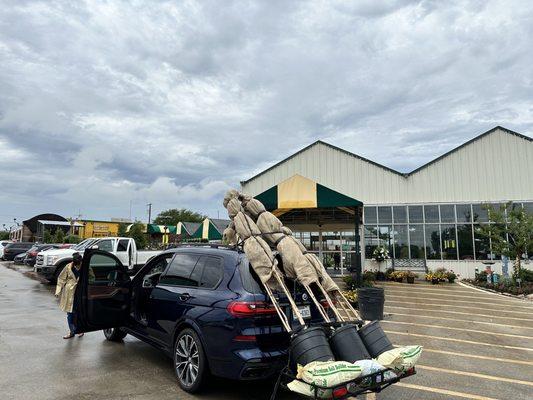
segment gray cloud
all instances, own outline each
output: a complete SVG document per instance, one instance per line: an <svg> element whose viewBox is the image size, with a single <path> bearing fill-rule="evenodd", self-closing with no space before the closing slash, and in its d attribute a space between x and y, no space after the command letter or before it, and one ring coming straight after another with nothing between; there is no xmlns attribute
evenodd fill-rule
<svg viewBox="0 0 533 400"><path fill-rule="evenodd" d="M528 134L533 129L531 50L533 8L515 1L383 1L328 1L225 1L147 2L101 1L25 1L4 2L0 20L0 222L9 222L13 216L24 218L40 211L53 211L72 216L80 211L88 217L128 216L131 200L134 216L144 217L146 202L155 203L156 211L168 207L189 207L216 216L222 191L320 138L399 170L409 171L497 124Z"/></svg>

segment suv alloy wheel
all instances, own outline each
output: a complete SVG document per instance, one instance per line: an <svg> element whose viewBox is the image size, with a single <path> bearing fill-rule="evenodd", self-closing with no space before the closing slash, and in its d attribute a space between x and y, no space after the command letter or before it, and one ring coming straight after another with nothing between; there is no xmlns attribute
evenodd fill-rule
<svg viewBox="0 0 533 400"><path fill-rule="evenodd" d="M125 338L125 336L128 334L119 328L109 328L103 330L104 336L105 336L107 340L112 341L118 342Z"/></svg>
<svg viewBox="0 0 533 400"><path fill-rule="evenodd" d="M192 393L199 391L204 381L207 371L206 364L206 360L202 344L197 334L191 329L187 328L180 332L176 340L174 351L174 367L178 382L181 388L186 391Z"/></svg>

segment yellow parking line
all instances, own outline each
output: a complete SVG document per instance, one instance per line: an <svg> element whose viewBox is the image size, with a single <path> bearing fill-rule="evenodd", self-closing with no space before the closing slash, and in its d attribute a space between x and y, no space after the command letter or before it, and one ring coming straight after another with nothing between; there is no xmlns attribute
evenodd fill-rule
<svg viewBox="0 0 533 400"><path fill-rule="evenodd" d="M532 315L532 312L518 311L512 311L504 309L496 309L484 307L472 307L452 305L439 303L415 303L412 301L393 301L387 303L400 304L405 304L426 306L443 306L457 308L466 309L470 309L479 311L480 309L486 311L491 311L508 313L519 314ZM443 311L442 309L438 311ZM533 321L533 319L530 320Z"/></svg>
<svg viewBox="0 0 533 400"><path fill-rule="evenodd" d="M496 357L484 356L465 353L454 352L434 349L431 349L424 346L423 351L426 352L435 353L462 357L493 361L509 363L524 365L533 366L533 362L513 359L500 358ZM407 345L393 345L396 347L404 347Z"/></svg>
<svg viewBox="0 0 533 400"><path fill-rule="evenodd" d="M474 315L480 317L484 317L502 319L510 320L527 321L533 322L533 319L528 319L512 317L505 317L492 315L482 314L477 313L473 314L470 312L448 311L449 310L438 310L423 308L409 307L395 306L391 306L385 305L384 308L396 308L413 310L434 312L439 313L448 313L473 316Z"/></svg>
<svg viewBox="0 0 533 400"><path fill-rule="evenodd" d="M468 376L476 378L491 380L509 383L519 384L522 385L533 386L533 382L529 381L518 380L509 378L499 377L483 374L467 372L434 367L422 365L417 365L416 368L419 369L440 372L465 376Z"/></svg>
<svg viewBox="0 0 533 400"><path fill-rule="evenodd" d="M476 400L497 400L497 399L476 395L459 392L443 389L427 387L418 385L410 384L402 382L397 382L395 386L424 391L441 394L469 399Z"/></svg>
<svg viewBox="0 0 533 400"><path fill-rule="evenodd" d="M433 300L447 302L456 303L479 304L484 306L489 305L495 306L508 307L519 308L529 310L533 313L533 308L531 307L512 304L492 303L488 301L481 301L459 300L443 299L437 298L419 297L399 295L387 294L384 296L387 298L399 298L409 300L411 300L411 304L415 300Z"/></svg>
<svg viewBox="0 0 533 400"><path fill-rule="evenodd" d="M445 320L470 323L477 324L481 324L493 326L498 326L511 328L515 328L533 330L533 327L527 327L515 325L511 325L495 323L491 322L477 321L468 320L452 318L441 317L437 317L432 315L406 314L402 313L396 313L392 312L386 314L392 315L405 316L417 318L425 318Z"/></svg>
<svg viewBox="0 0 533 400"><path fill-rule="evenodd" d="M419 326L433 328L445 329L461 331L493 335L510 337L533 340L533 336L527 336L511 334L502 333L490 332L479 330L451 327L439 325L423 324L407 322L399 321L385 320L380 321L386 323L398 324Z"/></svg>
<svg viewBox="0 0 533 400"><path fill-rule="evenodd" d="M473 341L461 339L452 338L435 336L420 334L403 332L395 331L384 330L385 333L388 333L402 335L418 337L422 337L441 340L473 344L485 346L506 348L509 349L513 349L525 351L529 351L533 352L533 348L522 347L497 344L482 342Z"/></svg>

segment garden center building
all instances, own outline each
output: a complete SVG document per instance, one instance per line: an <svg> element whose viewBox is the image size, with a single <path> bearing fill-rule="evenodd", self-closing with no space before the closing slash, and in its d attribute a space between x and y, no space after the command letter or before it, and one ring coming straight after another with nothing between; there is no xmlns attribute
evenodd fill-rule
<svg viewBox="0 0 533 400"><path fill-rule="evenodd" d="M486 264L492 264L492 269L501 270L501 257L493 252L490 241L478 233L478 225L490 223L484 204L496 205L511 201L533 213L533 139L529 137L502 127L495 127L409 173L403 173L322 141L317 141L253 177L241 183L243 191L264 200L276 195L278 205L272 207L278 215L282 215L299 203L302 210L318 209L320 201L327 204L327 199L318 199L318 195L327 196L322 187L361 205L362 223L358 224L357 213L355 225L316 224L312 226L302 223L284 221L311 251L319 253L328 265L332 266L335 252L340 252L345 266L350 263L348 254L357 252L359 236L363 268L375 268L378 264L371 260L373 250L379 245L387 247L393 260L422 260L430 269L443 266L465 276L473 276L475 269L484 269ZM338 209L349 211L339 203ZM314 197L310 193L315 193L316 201L308 201ZM286 206L281 205L281 198L286 202Z"/></svg>

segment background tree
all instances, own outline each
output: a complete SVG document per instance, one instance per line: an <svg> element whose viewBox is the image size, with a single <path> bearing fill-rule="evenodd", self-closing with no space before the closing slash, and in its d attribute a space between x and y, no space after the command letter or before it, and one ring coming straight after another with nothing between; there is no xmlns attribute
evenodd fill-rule
<svg viewBox="0 0 533 400"><path fill-rule="evenodd" d="M506 256L514 260L513 275L515 279L520 276L521 266L521 261L524 254L533 254L533 214L529 213L519 205L510 202L496 209L491 205L484 206L488 211L491 224L481 224L479 227L479 233L491 240L493 251L498 254Z"/></svg>
<svg viewBox="0 0 533 400"><path fill-rule="evenodd" d="M49 230L45 229L43 232L43 242L46 243L53 243L53 238L51 232Z"/></svg>
<svg viewBox="0 0 533 400"><path fill-rule="evenodd" d="M185 209L171 209L160 212L157 216L153 221L154 224L163 225L176 225L180 222L200 222L204 220L206 216L198 213L191 210Z"/></svg>
<svg viewBox="0 0 533 400"><path fill-rule="evenodd" d="M57 228L54 234L53 241L58 244L65 243L65 233L61 228Z"/></svg>
<svg viewBox="0 0 533 400"><path fill-rule="evenodd" d="M76 244L80 242L81 240L79 236L77 235L69 234L71 235L66 236L65 241L65 243L74 244Z"/></svg>
<svg viewBox="0 0 533 400"><path fill-rule="evenodd" d="M127 231L127 236L133 238L135 241L138 249L144 249L147 245L148 241L147 236L145 232L144 224L141 222L137 221L132 224L132 225L129 231L128 233Z"/></svg>
<svg viewBox="0 0 533 400"><path fill-rule="evenodd" d="M9 232L7 231L0 231L0 240L8 240L9 238Z"/></svg>
<svg viewBox="0 0 533 400"><path fill-rule="evenodd" d="M127 226L130 224L123 223L119 223L117 236L122 237L127 236Z"/></svg>

